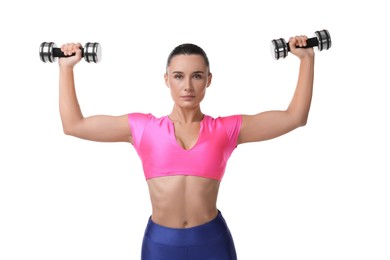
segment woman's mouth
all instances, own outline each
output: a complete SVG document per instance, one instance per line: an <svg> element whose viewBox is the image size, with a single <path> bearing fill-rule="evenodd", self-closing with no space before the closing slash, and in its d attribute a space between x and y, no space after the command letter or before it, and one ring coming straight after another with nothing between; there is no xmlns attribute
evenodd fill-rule
<svg viewBox="0 0 390 260"><path fill-rule="evenodd" d="M184 96L180 96L181 99L186 100L191 100L196 97L193 95L186 95Z"/></svg>

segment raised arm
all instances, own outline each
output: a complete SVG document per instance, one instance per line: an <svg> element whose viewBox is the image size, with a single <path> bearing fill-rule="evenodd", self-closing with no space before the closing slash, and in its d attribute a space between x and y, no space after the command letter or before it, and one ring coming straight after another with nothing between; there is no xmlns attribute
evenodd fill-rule
<svg viewBox="0 0 390 260"><path fill-rule="evenodd" d="M92 141L109 142L132 142L131 134L128 122L127 114L120 116L112 116L98 115L84 118L80 108L75 89L74 74L74 67L81 59L81 44L66 44L61 47L61 49L65 54L70 55L75 52L77 54L73 57L61 58L59 60L59 68L60 72L59 83L60 87L59 94L59 100L60 112L63 128L65 134Z"/></svg>
<svg viewBox="0 0 390 260"><path fill-rule="evenodd" d="M243 115L243 120L238 141L239 145L241 143L261 141L271 139L280 136L306 124L310 108L312 96L314 73L314 52L312 48L296 48L296 46L306 46L307 36L298 36L290 38L289 43L291 52L300 59L300 65L298 79L296 88L290 104L286 110L270 111L264 112L254 115Z"/></svg>

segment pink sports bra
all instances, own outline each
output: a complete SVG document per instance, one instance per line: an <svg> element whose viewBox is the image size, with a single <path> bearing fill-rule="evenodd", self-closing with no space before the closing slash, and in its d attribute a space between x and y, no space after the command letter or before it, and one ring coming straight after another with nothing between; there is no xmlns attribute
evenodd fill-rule
<svg viewBox="0 0 390 260"><path fill-rule="evenodd" d="M198 176L211 179L221 180L224 174L227 162L232 152L237 146L237 142L241 126L242 118L240 115L214 118L205 115L200 124L200 131L198 139L195 145L191 149L186 150L177 143L174 131L174 125L168 116L157 118L150 114L134 113L130 113L128 117L133 139L133 144L142 162L144 173L147 180L152 178L176 175L185 175Z"/></svg>

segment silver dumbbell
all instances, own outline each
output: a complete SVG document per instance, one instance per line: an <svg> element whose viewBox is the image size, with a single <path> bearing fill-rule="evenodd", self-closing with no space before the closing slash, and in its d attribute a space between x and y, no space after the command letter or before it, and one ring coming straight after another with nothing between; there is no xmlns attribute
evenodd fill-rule
<svg viewBox="0 0 390 260"><path fill-rule="evenodd" d="M327 50L331 47L332 41L331 43L331 38L329 32L327 30L323 30L319 31L315 31L315 37L307 39L307 45L301 48L306 48L317 47L319 51L326 50ZM271 53L272 57L276 60L287 57L289 51L290 51L289 45L288 41L286 44L286 41L282 38L278 39L275 39L271 41Z"/></svg>
<svg viewBox="0 0 390 260"><path fill-rule="evenodd" d="M41 61L46 62L44 63L48 62L52 63L56 61L56 58L65 57L69 57L62 52L60 48L57 48L55 43L51 42L42 42L39 48L39 54ZM96 43L93 43L89 42L85 44L84 48L81 48L82 52L82 57L84 57L85 61L89 63L94 62L92 63L97 63L101 61L101 58L102 52L100 44L95 42ZM74 54L70 56L74 56L76 54Z"/></svg>

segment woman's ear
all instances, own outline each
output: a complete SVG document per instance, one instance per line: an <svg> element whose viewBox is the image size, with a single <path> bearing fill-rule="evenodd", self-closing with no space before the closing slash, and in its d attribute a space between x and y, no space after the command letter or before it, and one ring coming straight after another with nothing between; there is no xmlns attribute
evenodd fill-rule
<svg viewBox="0 0 390 260"><path fill-rule="evenodd" d="M164 77L165 85L169 88L168 80L168 76L166 72L164 75Z"/></svg>
<svg viewBox="0 0 390 260"><path fill-rule="evenodd" d="M212 79L212 73L209 73L208 76L207 87L209 87L211 83Z"/></svg>

